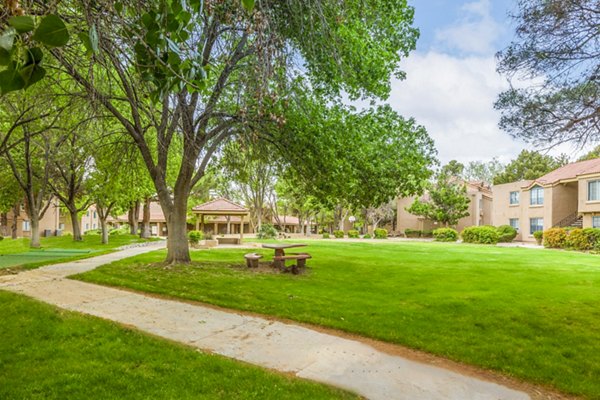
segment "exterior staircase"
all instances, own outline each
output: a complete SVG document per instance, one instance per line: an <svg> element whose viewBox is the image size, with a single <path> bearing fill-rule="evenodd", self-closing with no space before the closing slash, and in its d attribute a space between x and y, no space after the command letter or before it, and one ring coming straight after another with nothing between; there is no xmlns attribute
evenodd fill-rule
<svg viewBox="0 0 600 400"><path fill-rule="evenodd" d="M583 216L579 215L579 213L578 212L574 212L566 217L555 225L555 227L565 227L582 228L583 224Z"/></svg>

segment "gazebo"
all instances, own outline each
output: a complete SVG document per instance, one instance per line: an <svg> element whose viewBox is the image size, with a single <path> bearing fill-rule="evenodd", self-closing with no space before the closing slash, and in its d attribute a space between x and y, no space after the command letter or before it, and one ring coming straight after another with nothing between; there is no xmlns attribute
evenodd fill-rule
<svg viewBox="0 0 600 400"><path fill-rule="evenodd" d="M244 228L244 220L249 214L249 210L238 204L224 198L219 198L200 205L198 205L192 208L192 212L196 217L196 230L204 231L205 225L205 216L226 217L228 218L228 228L231 224L230 218L233 217L237 220L239 217L240 230L239 228L240 242L243 240ZM218 234L218 228L219 220L213 221L214 226L213 230L214 234Z"/></svg>

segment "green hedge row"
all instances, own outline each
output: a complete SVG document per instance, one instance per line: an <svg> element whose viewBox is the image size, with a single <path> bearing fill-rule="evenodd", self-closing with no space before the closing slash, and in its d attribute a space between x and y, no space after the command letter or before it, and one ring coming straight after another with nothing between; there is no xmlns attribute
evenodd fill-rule
<svg viewBox="0 0 600 400"><path fill-rule="evenodd" d="M544 247L550 248L569 249L581 251L594 250L600 251L600 228L577 228L573 229L565 228L551 228L544 231L542 236Z"/></svg>

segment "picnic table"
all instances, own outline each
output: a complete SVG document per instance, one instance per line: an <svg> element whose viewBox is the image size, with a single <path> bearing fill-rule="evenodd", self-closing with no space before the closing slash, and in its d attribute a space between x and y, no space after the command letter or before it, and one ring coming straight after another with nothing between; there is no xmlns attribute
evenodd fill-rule
<svg viewBox="0 0 600 400"><path fill-rule="evenodd" d="M285 260L297 260L297 265L292 266L292 272L297 275L298 269L305 266L306 259L311 258L310 254L304 253L294 253L286 255L284 251L291 248L304 247L308 245L299 243L295 244L291 243L289 244L263 244L262 246L263 248L274 249L275 253L273 259L273 267L283 270L285 269Z"/></svg>

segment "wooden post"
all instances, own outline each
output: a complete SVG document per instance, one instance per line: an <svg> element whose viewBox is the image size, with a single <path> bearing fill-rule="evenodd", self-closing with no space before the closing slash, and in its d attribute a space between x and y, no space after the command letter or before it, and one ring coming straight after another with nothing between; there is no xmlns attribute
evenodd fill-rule
<svg viewBox="0 0 600 400"><path fill-rule="evenodd" d="M243 241L244 225L244 215L241 215L240 218L241 218L240 223L240 245Z"/></svg>
<svg viewBox="0 0 600 400"><path fill-rule="evenodd" d="M213 234L216 235L218 234L218 222L214 222L214 225L213 223L214 228L212 229L214 229Z"/></svg>
<svg viewBox="0 0 600 400"><path fill-rule="evenodd" d="M196 231L199 231L200 229L200 221L197 217L196 219Z"/></svg>
<svg viewBox="0 0 600 400"><path fill-rule="evenodd" d="M201 214L201 229L203 233L204 231L204 224L205 226L204 218L204 214Z"/></svg>

